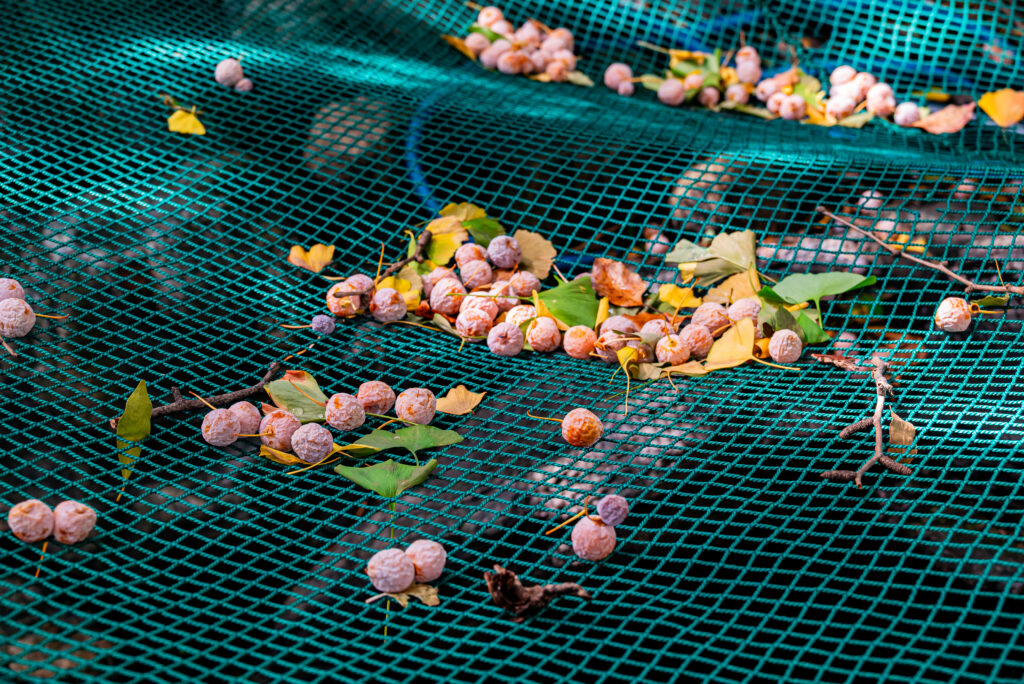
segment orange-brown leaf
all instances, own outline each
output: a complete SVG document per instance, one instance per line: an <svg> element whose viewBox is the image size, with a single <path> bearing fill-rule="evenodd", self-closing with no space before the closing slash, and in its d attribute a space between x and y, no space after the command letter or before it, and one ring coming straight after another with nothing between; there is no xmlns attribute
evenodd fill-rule
<svg viewBox="0 0 1024 684"><path fill-rule="evenodd" d="M916 122L914 126L923 129L932 134L939 134L956 133L963 129L972 118L976 104L972 102L964 105L950 105Z"/></svg>
<svg viewBox="0 0 1024 684"><path fill-rule="evenodd" d="M608 298L611 304L618 306L639 306L643 304L643 296L648 284L623 263L605 258L596 258L593 267L593 286L599 296Z"/></svg>
<svg viewBox="0 0 1024 684"><path fill-rule="evenodd" d="M288 259L289 263L310 271L314 273L318 273L332 261L335 249L334 245L315 244L310 248L308 252L302 247L298 245L292 246Z"/></svg>
<svg viewBox="0 0 1024 684"><path fill-rule="evenodd" d="M978 100L978 104L985 113L1001 127L1005 128L1016 124L1024 118L1024 92L1007 89L986 93Z"/></svg>

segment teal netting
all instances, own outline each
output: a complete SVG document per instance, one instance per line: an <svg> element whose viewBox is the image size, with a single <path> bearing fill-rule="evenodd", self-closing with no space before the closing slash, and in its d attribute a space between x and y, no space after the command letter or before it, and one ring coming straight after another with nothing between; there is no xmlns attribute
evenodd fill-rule
<svg viewBox="0 0 1024 684"><path fill-rule="evenodd" d="M4 3L0 273L22 280L37 311L73 314L66 322L45 321L0 362L1 511L25 498L84 500L101 513L97 534L73 549L54 545L35 580L37 550L4 533L0 549L0 679L55 675L67 681L342 681L615 680L1020 682L1024 674L1020 619L1024 603L1024 466L1020 311L984 319L963 335L938 333L929 317L954 284L932 272L907 268L858 238L817 223L820 203L883 233L899 233L966 274L994 281L993 258L1012 282L1022 273L1020 135L977 120L956 136L932 136L877 123L856 131L664 107L646 92L626 100L606 90L537 83L485 72L440 42L439 33L461 33L475 13L454 1L228 0L221 2L104 2ZM124 498L108 422L140 378L160 404L176 385L206 395L251 384L271 362L309 342L308 331L281 331L276 322L302 322L322 306L326 282L283 261L290 244L332 243L340 247L333 274L372 270L381 240L394 246L402 228L429 218L443 202L474 200L511 227L537 230L556 242L565 272L582 273L590 257L631 258L651 281L674 277L640 234L654 226L671 241L722 229L758 231L760 270L776 277L813 268L870 271L879 283L855 304L850 298L825 304L826 322L852 354L889 353L900 377L896 410L919 427L912 478L872 471L864 490L821 482L820 470L856 467L870 452L870 437L840 442L837 429L871 411L872 391L865 379L803 360L799 375L757 366L635 390L628 413L608 385L609 367L553 355L504 359L419 329L356 321L303 357L302 365L335 392L371 379L443 391L459 382L489 394L477 415L437 421L464 434L465 442L439 451L436 475L400 498L393 529L400 542L423 536L442 539L451 553L438 608L392 610L385 640L382 605L366 605L365 559L390 543L387 511L379 500L326 469L292 477L246 448L212 449L199 437L199 414L158 420ZM776 44L798 45L803 69L820 76L846 61L892 82L900 98L929 85L974 95L1021 82L1021 2L770 2L527 2L505 8L509 16L573 28L584 70L596 79L613 59L654 71L659 56L632 47L637 39L689 49L737 46L741 30L775 68L785 65ZM633 502L615 554L601 563L578 563L561 538L543 537L552 517L601 491L620 491ZM579 581L597 597L590 604L567 599L515 626L490 602L480 574L498 561L532 582ZM557 416L579 404L594 407L608 426L605 440L581 452L557 439L557 426L529 419L526 410ZM208 134L200 138L167 133L159 92L202 107ZM240 97L212 83L212 67L222 56L243 54L257 90ZM883 207L857 206L866 191L879 194Z"/></svg>

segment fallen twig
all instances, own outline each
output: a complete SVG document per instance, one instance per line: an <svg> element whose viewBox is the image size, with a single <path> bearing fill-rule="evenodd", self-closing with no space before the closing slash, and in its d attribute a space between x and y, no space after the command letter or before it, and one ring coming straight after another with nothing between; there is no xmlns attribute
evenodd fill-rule
<svg viewBox="0 0 1024 684"><path fill-rule="evenodd" d="M171 390L174 401L154 408L151 415L152 418L180 412L205 408L207 403L214 406L220 406L234 403L248 398L262 391L264 387L282 369L282 362L274 361L259 382L247 388L202 399L184 399L178 389L174 386ZM116 429L120 417L110 419L110 425L112 429Z"/></svg>
<svg viewBox="0 0 1024 684"><path fill-rule="evenodd" d="M937 271L965 286L965 292L980 291L1008 294L1024 295L1024 286L1008 285L989 285L976 283L960 275L949 269L945 262L937 263L930 262L913 256L893 245L886 242L874 234L859 227L851 222L828 211L823 206L817 206L818 212L874 241L890 252L911 262Z"/></svg>
<svg viewBox="0 0 1024 684"><path fill-rule="evenodd" d="M433 234L428 230L424 230L416 242L416 248L413 254L392 264L379 274L377 280L385 278L395 273L412 261L420 262L424 261L424 256L426 249L430 242ZM360 290L353 290L336 292L332 295L336 297L361 296L369 294L372 288L364 288Z"/></svg>
<svg viewBox="0 0 1024 684"><path fill-rule="evenodd" d="M525 586L520 581L514 572L495 564L493 573L485 571L484 578L493 600L499 606L515 614L513 621L522 622L529 613L538 611L554 599L565 595L574 596L591 601L592 595L576 583L567 583Z"/></svg>

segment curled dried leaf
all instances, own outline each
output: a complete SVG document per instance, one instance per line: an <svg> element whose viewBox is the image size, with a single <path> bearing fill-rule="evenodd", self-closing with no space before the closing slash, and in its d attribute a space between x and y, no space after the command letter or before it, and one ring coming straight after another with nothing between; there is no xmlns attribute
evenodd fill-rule
<svg viewBox="0 0 1024 684"><path fill-rule="evenodd" d="M939 134L956 133L963 129L972 118L976 103L972 102L964 105L950 105L920 120L912 125L933 134Z"/></svg>
<svg viewBox="0 0 1024 684"><path fill-rule="evenodd" d="M643 302L643 295L647 287L647 283L631 269L623 263L609 259L599 258L594 260L593 271L593 282L595 290L600 297L607 297L612 304L618 306L641 306Z"/></svg>

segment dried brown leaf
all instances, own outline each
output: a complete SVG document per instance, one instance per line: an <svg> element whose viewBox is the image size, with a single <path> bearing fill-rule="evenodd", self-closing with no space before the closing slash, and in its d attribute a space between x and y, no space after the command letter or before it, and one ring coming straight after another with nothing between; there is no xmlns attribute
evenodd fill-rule
<svg viewBox="0 0 1024 684"><path fill-rule="evenodd" d="M949 105L917 122L913 125L933 134L939 134L956 133L963 129L972 118L976 103L972 102L964 105Z"/></svg>
<svg viewBox="0 0 1024 684"><path fill-rule="evenodd" d="M440 412L452 415L463 415L471 413L480 403L487 392L477 393L470 391L463 385L459 385L448 392L445 396L439 397L436 401L436 410Z"/></svg>
<svg viewBox="0 0 1024 684"><path fill-rule="evenodd" d="M415 583L403 592L387 593L382 593L371 597L365 600L366 603L371 603L385 597L392 598L396 600L403 608L407 607L411 597L418 598L425 606L438 606L440 603L437 587L426 584Z"/></svg>
<svg viewBox="0 0 1024 684"><path fill-rule="evenodd" d="M811 357L820 362L833 365L850 372L867 371L871 369L859 365L855 359L845 356L840 352L835 352L830 354L824 354L812 353Z"/></svg>
<svg viewBox="0 0 1024 684"><path fill-rule="evenodd" d="M514 622L521 622L529 614L540 610L554 599L561 596L570 595L587 600L592 600L592 595L576 583L570 583L524 586L514 572L495 564L493 572L485 572L484 577L489 592L494 602L500 607L514 613Z"/></svg>
<svg viewBox="0 0 1024 684"><path fill-rule="evenodd" d="M643 279L627 266L620 262L603 258L598 258L594 260L592 280L595 290L600 297L607 297L612 304L618 306L641 306L643 302L643 295L648 285Z"/></svg>

